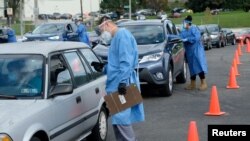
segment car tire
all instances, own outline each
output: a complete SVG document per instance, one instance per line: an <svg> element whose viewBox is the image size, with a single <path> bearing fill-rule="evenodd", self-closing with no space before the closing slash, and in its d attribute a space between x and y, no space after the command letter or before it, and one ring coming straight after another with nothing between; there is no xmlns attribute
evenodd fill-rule
<svg viewBox="0 0 250 141"><path fill-rule="evenodd" d="M184 61L182 70L180 74L178 76L177 74L176 81L178 83L185 83L187 79L187 63Z"/></svg>
<svg viewBox="0 0 250 141"><path fill-rule="evenodd" d="M169 63L169 66L167 72L166 80L166 84L164 84L160 91L160 95L165 97L170 96L172 95L173 91L173 76L172 67Z"/></svg>
<svg viewBox="0 0 250 141"><path fill-rule="evenodd" d="M41 141L41 139L37 137L33 136L30 140L31 141Z"/></svg>
<svg viewBox="0 0 250 141"><path fill-rule="evenodd" d="M93 141L106 141L107 137L108 127L108 119L107 110L103 107L102 107L98 116L98 120L95 126L92 130L92 132L87 138L88 140Z"/></svg>

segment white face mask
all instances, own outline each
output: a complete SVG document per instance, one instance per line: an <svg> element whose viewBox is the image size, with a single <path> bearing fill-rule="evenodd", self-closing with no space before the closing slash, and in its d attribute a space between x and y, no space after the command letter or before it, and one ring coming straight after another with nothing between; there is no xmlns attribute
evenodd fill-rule
<svg viewBox="0 0 250 141"><path fill-rule="evenodd" d="M112 36L110 32L106 31L105 31L101 34L101 38L104 43L108 45L109 45L112 39Z"/></svg>

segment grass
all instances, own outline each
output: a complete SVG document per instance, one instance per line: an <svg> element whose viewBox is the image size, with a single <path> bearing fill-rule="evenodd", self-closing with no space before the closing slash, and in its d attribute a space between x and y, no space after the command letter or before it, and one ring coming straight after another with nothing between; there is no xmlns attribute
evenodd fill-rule
<svg viewBox="0 0 250 141"><path fill-rule="evenodd" d="M199 25L204 24L210 24L215 23L213 24L218 24L222 27L229 28L237 28L246 27L250 27L250 14L249 12L237 11L231 11L229 12L221 12L217 15L212 15L208 13L202 12L204 13L199 13L191 14L193 18L193 24ZM183 20L187 14L185 14L181 16L183 17L181 18L172 18L171 20L176 24L181 24Z"/></svg>

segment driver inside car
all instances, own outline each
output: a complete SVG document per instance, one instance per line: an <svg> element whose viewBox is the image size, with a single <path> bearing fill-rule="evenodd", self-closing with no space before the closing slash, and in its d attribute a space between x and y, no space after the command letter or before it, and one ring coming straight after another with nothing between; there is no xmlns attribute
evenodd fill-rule
<svg viewBox="0 0 250 141"><path fill-rule="evenodd" d="M21 71L24 65L24 63L20 60L14 60L10 62L9 62L7 66L8 72L8 83L13 85L18 84L21 78Z"/></svg>

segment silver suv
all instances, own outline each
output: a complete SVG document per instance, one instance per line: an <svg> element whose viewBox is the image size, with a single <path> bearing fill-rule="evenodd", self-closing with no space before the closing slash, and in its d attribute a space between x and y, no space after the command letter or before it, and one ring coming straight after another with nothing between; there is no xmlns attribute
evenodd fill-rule
<svg viewBox="0 0 250 141"><path fill-rule="evenodd" d="M77 42L59 42L30 42L6 44L1 45L0 56L0 124L0 140L11 141L70 141L81 140L87 137L94 141L105 141L107 136L108 127L107 126L108 111L103 98L106 94L105 87L106 76L98 72L90 65L92 61L100 61L95 54L86 44Z"/></svg>

